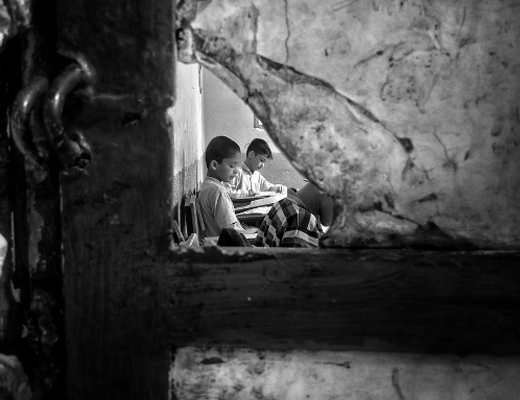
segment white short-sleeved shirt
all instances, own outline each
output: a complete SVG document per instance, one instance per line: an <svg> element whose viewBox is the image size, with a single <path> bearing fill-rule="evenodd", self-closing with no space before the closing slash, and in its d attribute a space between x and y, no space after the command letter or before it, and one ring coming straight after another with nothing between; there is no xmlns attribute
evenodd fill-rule
<svg viewBox="0 0 520 400"><path fill-rule="evenodd" d="M233 198L248 197L250 191L257 193L265 191L270 191L282 193L287 193L287 187L281 184L274 184L266 180L258 171L252 172L244 162L237 170L237 174L232 183L225 185L228 189L231 197Z"/></svg>
<svg viewBox="0 0 520 400"><path fill-rule="evenodd" d="M235 223L238 223L233 204L231 200L227 189L222 182L207 175L202 184L198 197L206 229L206 236L218 236L223 228Z"/></svg>

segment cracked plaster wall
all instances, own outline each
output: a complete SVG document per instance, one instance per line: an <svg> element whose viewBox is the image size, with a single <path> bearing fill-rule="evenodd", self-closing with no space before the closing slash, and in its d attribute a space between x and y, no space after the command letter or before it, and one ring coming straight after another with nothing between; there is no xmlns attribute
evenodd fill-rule
<svg viewBox="0 0 520 400"><path fill-rule="evenodd" d="M172 172L173 180L173 200L175 218L178 222L182 221L181 212L184 194L198 187L203 180L204 174L203 154L205 146L204 141L202 93L200 71L200 67L196 65L188 65L177 63L175 76L176 98L174 106L168 109L168 113L174 134L171 139L173 158Z"/></svg>
<svg viewBox="0 0 520 400"><path fill-rule="evenodd" d="M514 0L464 0L456 3L445 0L356 0L325 2L317 0L253 1L214 0L198 2L180 2L178 42L180 59L185 62L199 62L213 72L255 111L274 140L300 171L336 198L338 213L335 224L322 244L333 246L382 246L427 245L461 248L518 248L520 243L520 179L519 168L520 118L519 114L520 58L517 46L520 41L520 4Z"/></svg>

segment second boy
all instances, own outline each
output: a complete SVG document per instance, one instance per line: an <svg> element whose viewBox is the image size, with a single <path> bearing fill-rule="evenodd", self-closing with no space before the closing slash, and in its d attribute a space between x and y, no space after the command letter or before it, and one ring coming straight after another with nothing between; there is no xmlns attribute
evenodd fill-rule
<svg viewBox="0 0 520 400"><path fill-rule="evenodd" d="M270 191L280 193L286 193L287 187L281 184L274 184L266 180L258 171L264 167L265 163L273 158L271 150L267 142L260 138L255 138L246 149L246 159L237 170L237 175L229 184L229 193L232 198L240 198L254 195L264 191Z"/></svg>

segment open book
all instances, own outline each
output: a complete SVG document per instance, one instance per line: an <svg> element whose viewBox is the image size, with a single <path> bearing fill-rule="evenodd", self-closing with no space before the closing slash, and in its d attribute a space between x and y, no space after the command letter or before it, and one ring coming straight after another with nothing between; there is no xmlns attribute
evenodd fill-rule
<svg viewBox="0 0 520 400"><path fill-rule="evenodd" d="M248 203L254 200L256 200L260 199L277 195L279 193L268 191L264 191L254 195L237 197L233 198L232 196L232 201L235 205L243 203Z"/></svg>
<svg viewBox="0 0 520 400"><path fill-rule="evenodd" d="M236 214L254 208L264 206L268 206L272 205L276 202L286 197L286 194L282 194L273 192L262 192L257 195L244 198L232 199L234 206Z"/></svg>

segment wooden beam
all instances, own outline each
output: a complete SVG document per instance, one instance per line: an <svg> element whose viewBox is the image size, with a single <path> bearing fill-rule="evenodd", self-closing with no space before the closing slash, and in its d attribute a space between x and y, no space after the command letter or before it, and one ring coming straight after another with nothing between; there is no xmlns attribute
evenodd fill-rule
<svg viewBox="0 0 520 400"><path fill-rule="evenodd" d="M58 51L69 62L80 55L91 65L94 72L92 84L83 92L79 89L70 94L64 114L68 127L81 131L92 148L92 162L83 176L62 176L63 214L62 218L66 301L65 320L67 335L67 399L166 399L168 388L167 372L170 359L167 349L159 339L164 335L155 314L155 298L146 298L141 305L134 302L133 286L140 291L148 286L144 277L146 267L142 261L168 249L172 215L172 155L173 137L167 111L174 102L174 13L175 1L154 0L143 3L122 0L82 1L56 0L58 27Z"/></svg>
<svg viewBox="0 0 520 400"><path fill-rule="evenodd" d="M272 251L260 250L223 255L216 250L208 250L205 254L171 256L172 267L164 270L157 296L166 295L171 308L168 318L176 323L168 335L176 346L191 344L233 344L269 348L353 349L431 353L511 355L520 353L518 334L520 330L520 253L476 252L360 251L336 250L308 251Z"/></svg>

